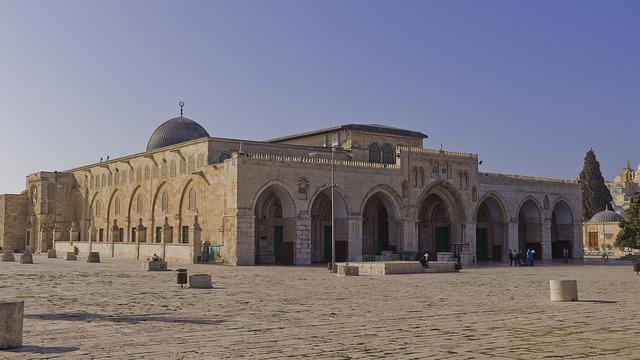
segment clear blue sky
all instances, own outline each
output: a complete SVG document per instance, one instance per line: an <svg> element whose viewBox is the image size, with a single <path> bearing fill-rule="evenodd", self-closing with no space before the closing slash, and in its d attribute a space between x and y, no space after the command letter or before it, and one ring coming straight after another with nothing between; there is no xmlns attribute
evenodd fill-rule
<svg viewBox="0 0 640 360"><path fill-rule="evenodd" d="M62 170L97 161L101 157L116 157L144 151L149 135L160 123L178 114L177 100L185 100L185 115L201 123L213 136L260 140L341 123L381 123L428 133L427 146L479 153L485 171L575 179L588 148L595 148L606 178L614 177L628 157L640 162L640 1L371 1L236 1L0 1L0 149L2 153L0 193L22 191L27 174L41 170Z"/></svg>

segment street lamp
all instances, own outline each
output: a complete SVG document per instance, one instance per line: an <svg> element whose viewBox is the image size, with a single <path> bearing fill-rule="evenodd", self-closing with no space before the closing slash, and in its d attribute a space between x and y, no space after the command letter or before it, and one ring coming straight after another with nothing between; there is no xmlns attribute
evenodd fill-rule
<svg viewBox="0 0 640 360"><path fill-rule="evenodd" d="M335 152L340 149L336 143L331 146L331 210L331 247L332 251L331 256L331 271L336 273L335 262L335 200ZM312 157L321 156L325 156L328 154L324 153L313 152L308 155Z"/></svg>

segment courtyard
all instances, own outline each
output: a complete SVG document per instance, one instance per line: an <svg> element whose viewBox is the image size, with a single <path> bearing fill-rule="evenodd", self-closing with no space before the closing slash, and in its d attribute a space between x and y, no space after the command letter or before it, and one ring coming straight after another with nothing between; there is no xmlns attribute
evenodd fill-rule
<svg viewBox="0 0 640 360"><path fill-rule="evenodd" d="M241 358L263 359L290 358L316 358L339 359L378 358L418 359L429 358L639 358L635 342L640 332L640 277L631 271L631 265L577 264L512 268L501 266L468 267L459 273L380 276L336 277L320 267L187 265L189 273L208 273L213 276L214 290L181 289L175 285L176 272L143 272L139 261L108 259L99 264L46 258L39 255L34 257L36 264L0 263L0 299L25 299L24 347L13 351L0 351L1 359L139 359L143 358L166 359ZM549 303L549 279L577 279L581 301L573 303Z"/></svg>

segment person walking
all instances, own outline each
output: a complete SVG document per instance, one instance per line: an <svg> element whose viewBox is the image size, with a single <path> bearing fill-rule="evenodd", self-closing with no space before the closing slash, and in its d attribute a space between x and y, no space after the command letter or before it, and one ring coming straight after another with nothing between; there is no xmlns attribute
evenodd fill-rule
<svg viewBox="0 0 640 360"><path fill-rule="evenodd" d="M532 266L532 250L528 248L525 254L526 258L527 266Z"/></svg>
<svg viewBox="0 0 640 360"><path fill-rule="evenodd" d="M535 252L536 254L535 250L530 250L530 266L534 267L535 256Z"/></svg>
<svg viewBox="0 0 640 360"><path fill-rule="evenodd" d="M568 257L569 253L567 248L565 247L563 250L563 263L566 264L568 263Z"/></svg>
<svg viewBox="0 0 640 360"><path fill-rule="evenodd" d="M513 266L514 262L514 255L512 250L509 250L509 252L508 257L510 262L510 266Z"/></svg>

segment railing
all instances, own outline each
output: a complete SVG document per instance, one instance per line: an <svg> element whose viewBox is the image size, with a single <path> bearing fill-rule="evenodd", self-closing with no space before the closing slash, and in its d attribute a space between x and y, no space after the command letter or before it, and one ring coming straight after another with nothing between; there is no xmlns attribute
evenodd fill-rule
<svg viewBox="0 0 640 360"><path fill-rule="evenodd" d="M449 157L460 157L476 159L478 158L478 155L473 153L468 153L452 151L441 150L425 148L404 146L398 146L396 151L401 152L422 153L434 155L441 155Z"/></svg>
<svg viewBox="0 0 640 360"><path fill-rule="evenodd" d="M316 158L301 156L293 156L258 153L246 153L245 157L249 159L293 163L307 164L327 166L331 166L331 159L327 158ZM339 160L334 160L336 167L352 167L378 169L389 169L396 170L400 169L400 164L391 164L373 163L361 161Z"/></svg>

